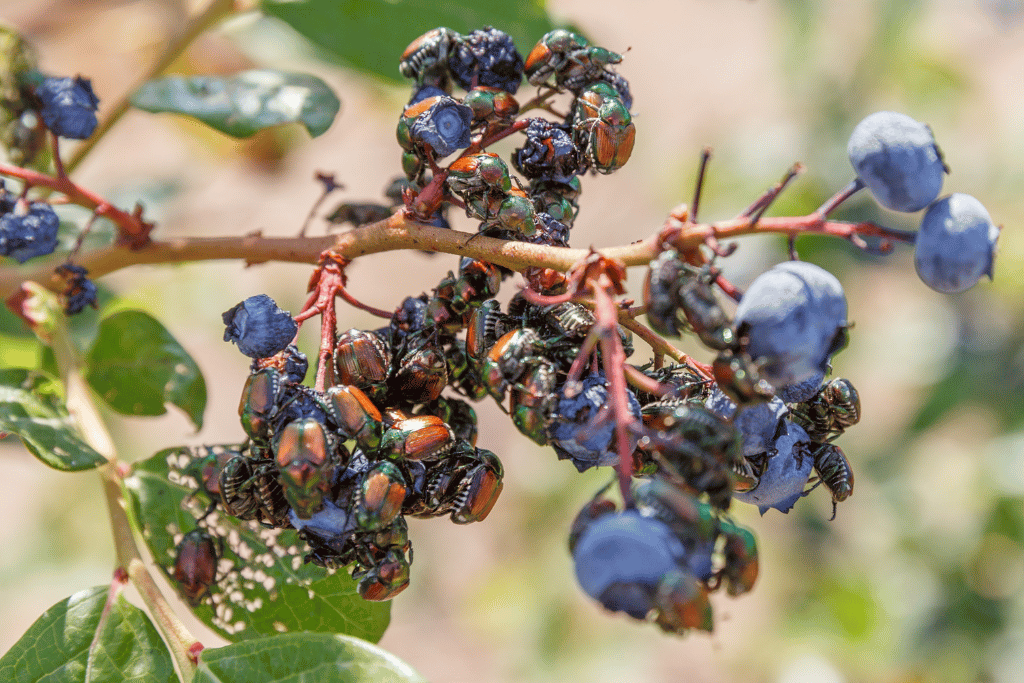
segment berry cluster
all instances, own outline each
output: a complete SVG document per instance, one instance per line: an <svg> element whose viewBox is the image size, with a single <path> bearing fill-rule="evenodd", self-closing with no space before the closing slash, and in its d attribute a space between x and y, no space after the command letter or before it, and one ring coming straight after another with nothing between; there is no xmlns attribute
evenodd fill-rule
<svg viewBox="0 0 1024 683"><path fill-rule="evenodd" d="M995 248L999 231L980 202L971 196L957 193L937 200L942 187L944 173L948 171L929 127L903 114L885 111L875 113L862 120L854 130L848 144L848 153L858 177L857 182L867 187L881 206L897 211L910 212L926 209L915 243L915 263L919 277L930 287L943 293L956 293L970 289L984 274L992 278Z"/></svg>
<svg viewBox="0 0 1024 683"><path fill-rule="evenodd" d="M415 91L399 122L396 135L403 151L402 165L409 183L408 196L419 193L420 201L412 206L420 219L443 217L448 205L462 206L469 217L481 221L479 232L492 236L554 246L567 246L568 234L578 214L579 175L591 170L608 174L622 167L630 157L636 132L629 109L632 102L627 81L608 67L621 61L621 55L593 46L576 34L560 29L544 35L524 61L508 34L489 27L464 36L445 28L434 29L411 43L402 56L401 73L415 80ZM487 146L514 132L522 132L526 141L510 155L513 168L525 178L526 184L511 175L507 164L496 154L483 151ZM562 90L572 94L568 112L559 122L537 117L518 117L530 107L554 113L545 100ZM542 94L522 108L515 96L524 75L531 85L541 86ZM439 184L449 201L437 205L424 202L422 189ZM559 280L554 274L537 272L526 275L541 290L551 289ZM467 151L443 170L438 161L461 149ZM451 95L453 82L467 92L460 100Z"/></svg>
<svg viewBox="0 0 1024 683"><path fill-rule="evenodd" d="M486 261L464 258L430 293L405 298L392 314L369 309L345 292L344 259L326 252L310 284L311 298L294 319L265 295L251 297L224 314L225 336L254 360L238 410L248 443L203 476L204 485L228 514L276 528L296 528L309 547L305 560L327 567L349 567L365 599L389 600L408 585L412 553L404 517L449 516L456 524L483 520L500 495L503 469L497 455L476 446L478 424L470 402L494 397L523 434L583 471L597 466L615 466L621 503L602 490L577 516L568 540L580 586L608 609L658 623L665 631L712 630L709 594L722 587L733 597L749 591L758 577L757 543L728 513L734 500L784 512L821 484L834 506L853 495L854 471L835 439L860 420L860 397L850 380L830 377L834 355L846 346L850 325L844 289L832 273L794 258L767 270L742 293L723 277L716 260L728 256L712 228L698 244L680 237L697 219L680 209L658 234L644 289L642 309L652 329L638 323L630 302L622 301L623 265L594 252L566 273L532 266L522 270L527 286L504 306L495 298L508 271ZM442 27L420 36L404 52L399 69L416 84L396 129L405 175L388 190L406 218L442 226L451 205L465 210L487 236L565 247L579 211L580 174L613 172L629 160L635 133L628 82L610 68L623 58L564 29L547 33L524 60L506 34L489 27L464 36ZM865 186L888 208L912 212L928 207L917 240L918 269L929 286L955 292L991 272L997 230L977 201L961 194L937 200L945 168L929 129L905 116L884 112L866 118L851 136L849 151L858 178L810 217L825 232L827 214ZM316 314L322 318L316 386L305 386L306 358L292 345L299 326ZM338 297L389 319L380 329L336 331L334 301ZM709 365L690 359L662 339L692 332L716 356ZM387 206L353 204L329 218L360 224L387 216ZM743 228L757 226L788 178L737 218ZM511 167L486 147L515 132L526 138L511 156ZM555 119L520 116L532 108L555 114L547 100L567 95L570 112ZM634 333L652 346L656 358L643 366L630 364ZM854 226L875 237L913 241L906 234L865 223ZM514 97L524 76L540 92L522 107ZM835 223L853 243L869 248L855 228ZM809 223L777 218L791 237Z"/></svg>
<svg viewBox="0 0 1024 683"><path fill-rule="evenodd" d="M81 77L43 77L35 72L18 101L8 103L15 118L14 126L23 128L28 120L35 121L34 131L26 130L14 134L33 138L44 136L47 130L51 133L58 172L63 175L56 138L86 139L91 135L97 126L96 112L99 101L92 89L90 81ZM30 186L26 186L20 198L12 196L0 182L0 254L24 263L29 259L52 254L59 244L58 235L60 220L49 203L42 201L28 201L25 197ZM65 313L72 314L80 312L87 306L95 306L97 288L86 276L87 270L70 262L71 254L68 262L56 269L56 276L65 281L64 303ZM31 150L23 149L26 158L20 160L27 164L39 149L34 143Z"/></svg>

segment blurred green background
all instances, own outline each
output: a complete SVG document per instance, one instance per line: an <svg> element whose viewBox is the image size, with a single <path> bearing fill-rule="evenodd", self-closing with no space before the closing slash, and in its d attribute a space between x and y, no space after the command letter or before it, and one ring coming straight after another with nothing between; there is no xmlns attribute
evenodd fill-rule
<svg viewBox="0 0 1024 683"><path fill-rule="evenodd" d="M578 26L596 43L626 55L619 69L634 89L637 142L629 165L611 177L587 177L572 241L577 247L624 244L651 234L674 205L690 199L700 148L714 147L702 208L703 219L731 218L798 160L809 168L771 210L775 215L807 213L852 178L845 141L859 118L880 108L901 111L930 124L952 170L944 189L978 196L1003 230L994 281L952 298L933 292L917 280L909 247L884 258L866 256L844 244L807 237L798 241L799 254L834 271L846 286L854 330L834 369L861 390L864 420L839 440L855 469L856 491L831 523L828 495L817 490L787 516L737 505L736 518L757 531L761 550L761 578L751 596L715 599L716 632L681 639L601 610L577 588L564 541L575 511L607 478L603 472L583 475L519 435L492 403L481 404L481 445L500 454L507 470L504 493L487 522L460 528L438 519L410 523L415 552L412 585L394 602L392 626L381 643L433 681L853 682L1016 681L1024 679L1024 323L1020 197L1024 194L1024 7L1012 1L823 3L806 0L682 0L642 3L566 0L546 4L553 22ZM342 100L342 113L327 134L312 141L298 128L268 131L240 143L184 119L131 112L96 148L75 177L124 206L141 199L159 223L157 236L296 233L318 192L314 171L334 172L347 188L333 200L374 201L399 167L393 127L409 88L348 69L277 21L249 12L200 38L171 70L180 73L229 73L256 65L312 72L331 84ZM170 445L233 442L242 438L235 412L248 362L221 338L220 313L247 296L265 291L294 312L302 305L309 267L228 263L129 268L100 281L130 303L156 315L197 359L210 391L205 427L196 434L181 413L146 419L109 416L126 460L139 459ZM109 581L114 556L98 479L94 474L63 475L46 469L8 439L0 447L8 488L0 500L0 653L45 609L74 591ZM127 92L194 6L185 1L0 0L0 17L35 42L45 72L88 75L106 108ZM453 257L394 252L358 260L349 270L354 295L382 309L429 288L457 263ZM400 48L434 25L421 16L462 16L470 28L491 24L528 35L544 18L445 3L394 2L408 17L387 23L387 36L356 44L369 66L391 63L395 78ZM722 266L741 287L785 255L783 241L749 237ZM919 217L884 213L866 195L848 203L841 215L913 230ZM5 336L0 351L6 364L34 362L32 343ZM342 326L375 327L365 313L346 311ZM630 276L631 291L639 296L642 272ZM706 361L708 354L686 340L683 347ZM218 638L195 626L208 647Z"/></svg>

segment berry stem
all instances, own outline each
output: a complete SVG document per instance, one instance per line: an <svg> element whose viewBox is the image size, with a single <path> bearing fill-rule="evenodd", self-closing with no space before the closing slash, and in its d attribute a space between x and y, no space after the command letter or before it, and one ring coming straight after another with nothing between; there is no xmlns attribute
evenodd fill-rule
<svg viewBox="0 0 1024 683"><path fill-rule="evenodd" d="M77 185L65 175L52 176L29 169L23 168L0 162L0 175L20 179L27 185L45 187L62 193L74 204L93 210L96 215L108 218L119 227L120 239L133 248L141 247L149 242L149 233L153 225L142 221L140 209L130 214L113 206L101 197L90 191Z"/></svg>

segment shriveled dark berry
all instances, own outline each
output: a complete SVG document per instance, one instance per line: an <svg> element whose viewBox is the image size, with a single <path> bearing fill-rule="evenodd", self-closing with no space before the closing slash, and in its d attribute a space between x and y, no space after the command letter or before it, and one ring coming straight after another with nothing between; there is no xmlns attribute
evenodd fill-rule
<svg viewBox="0 0 1024 683"><path fill-rule="evenodd" d="M526 138L524 145L513 152L512 161L515 168L529 179L547 178L567 183L580 171L580 155L567 130L545 119L533 118L524 131Z"/></svg>
<svg viewBox="0 0 1024 683"><path fill-rule="evenodd" d="M59 219L49 204L42 202L30 202L25 213L21 213L16 209L0 217L0 254L11 257L21 264L31 258L52 253L58 245L58 237Z"/></svg>
<svg viewBox="0 0 1024 683"><path fill-rule="evenodd" d="M285 349L292 341L298 330L297 324L289 313L281 309L272 298L263 293L249 298L222 314L222 319L226 327L223 340L236 343L242 353L253 358L267 358Z"/></svg>
<svg viewBox="0 0 1024 683"><path fill-rule="evenodd" d="M515 95L522 81L524 68L524 61L510 36L502 31L488 26L483 29L477 30L464 37L450 54L448 64L451 75L458 84L467 91L478 85L495 87Z"/></svg>
<svg viewBox="0 0 1024 683"><path fill-rule="evenodd" d="M84 139L90 137L97 125L96 112L99 100L94 93L89 80L77 77L48 77L36 90L36 95L42 103L40 114L47 128L57 136L74 139Z"/></svg>

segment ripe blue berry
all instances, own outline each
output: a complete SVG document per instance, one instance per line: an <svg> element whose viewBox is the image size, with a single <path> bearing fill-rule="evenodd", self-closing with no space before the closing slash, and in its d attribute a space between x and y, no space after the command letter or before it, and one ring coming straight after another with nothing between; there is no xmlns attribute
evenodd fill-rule
<svg viewBox="0 0 1024 683"><path fill-rule="evenodd" d="M412 139L429 145L439 157L446 157L458 149L468 147L470 143L470 126L473 118L472 109L457 102L452 97L439 97L432 106L417 117L409 127L409 133Z"/></svg>
<svg viewBox="0 0 1024 683"><path fill-rule="evenodd" d="M946 169L940 152L929 127L904 114L882 111L869 115L856 126L848 142L848 155L857 174L882 206L896 211L911 212L922 209L935 200L941 190Z"/></svg>
<svg viewBox="0 0 1024 683"><path fill-rule="evenodd" d="M467 91L478 85L498 88L514 95L521 83L524 69L524 61L510 36L504 32L488 26L483 29L477 30L464 37L450 54L448 64L451 75L460 86Z"/></svg>
<svg viewBox="0 0 1024 683"><path fill-rule="evenodd" d="M956 193L938 200L929 207L924 216L915 243L915 264L919 277L931 288L943 293L954 293L969 290L984 274L992 278L995 250L1000 230L993 223L985 207L971 195Z"/></svg>
<svg viewBox="0 0 1024 683"><path fill-rule="evenodd" d="M54 77L46 78L36 90L36 95L42 103L40 114L47 128L57 136L74 139L85 139L91 135L97 124L96 112L99 100L94 93L89 80L77 76L60 78Z"/></svg>
<svg viewBox="0 0 1024 683"><path fill-rule="evenodd" d="M49 204L42 202L33 202L28 205L27 213L21 214L16 210L0 216L0 254L11 257L21 264L31 258L52 253L58 245L58 237L59 219Z"/></svg>
<svg viewBox="0 0 1024 683"><path fill-rule="evenodd" d="M824 379L825 373L821 372L806 379L796 383L780 387L778 391L778 396L787 403L798 403L806 401L816 395Z"/></svg>
<svg viewBox="0 0 1024 683"><path fill-rule="evenodd" d="M788 413L788 409L782 399L775 397L766 403L745 404L737 415L737 405L716 387L704 405L708 410L725 419L730 419L743 438L742 450L744 457L764 452L770 448L779 429L779 423Z"/></svg>
<svg viewBox="0 0 1024 683"><path fill-rule="evenodd" d="M286 348L291 342L298 330L298 326L289 313L281 309L272 298L263 293L249 298L222 314L222 319L225 325L224 341L231 341L237 344L242 353L253 358L264 358L272 356Z"/></svg>
<svg viewBox="0 0 1024 683"><path fill-rule="evenodd" d="M586 593L599 601L610 611L622 611L637 619L643 619L653 607L653 597L662 578L677 567L677 561L683 554L682 544L662 521L640 515L636 510L627 510L621 513L605 515L592 522L579 538L573 550L573 556L577 580Z"/></svg>
<svg viewBox="0 0 1024 683"><path fill-rule="evenodd" d="M745 350L760 364L761 376L776 388L799 383L825 371L833 353L846 345L847 305L841 284L833 275L815 265L804 262L787 262L778 265L756 278L738 304L735 317L738 337L744 340Z"/></svg>
<svg viewBox="0 0 1024 683"><path fill-rule="evenodd" d="M757 486L749 491L733 493L733 497L741 501L757 505L762 515L770 508L775 508L786 514L802 495L813 469L813 459L808 450L810 438L803 428L787 420L783 422L784 429L767 452L767 461Z"/></svg>

